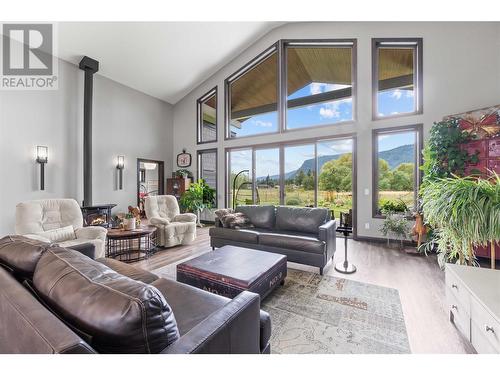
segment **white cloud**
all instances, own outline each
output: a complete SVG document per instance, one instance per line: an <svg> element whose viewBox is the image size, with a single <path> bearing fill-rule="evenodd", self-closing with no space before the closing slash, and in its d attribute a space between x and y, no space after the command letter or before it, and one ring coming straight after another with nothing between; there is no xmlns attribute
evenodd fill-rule
<svg viewBox="0 0 500 375"><path fill-rule="evenodd" d="M413 98L414 96L414 91L412 90L406 90L406 97L409 98Z"/></svg>
<svg viewBox="0 0 500 375"><path fill-rule="evenodd" d="M401 98L403 93L402 92L400 89L396 89L394 90L393 90L390 96L395 99L398 100Z"/></svg>
<svg viewBox="0 0 500 375"><path fill-rule="evenodd" d="M254 126L265 128L269 128L273 126L272 122L268 121L266 121L256 120L254 124L256 125Z"/></svg>
<svg viewBox="0 0 500 375"><path fill-rule="evenodd" d="M321 107L319 113L321 118L326 118L330 119L332 118L336 118L340 117L340 112L334 108L328 108L326 105Z"/></svg>
<svg viewBox="0 0 500 375"><path fill-rule="evenodd" d="M335 84L322 83L316 82L314 82L310 84L310 91L311 95L319 94L321 93L338 90L343 88L347 88L351 86L349 85Z"/></svg>

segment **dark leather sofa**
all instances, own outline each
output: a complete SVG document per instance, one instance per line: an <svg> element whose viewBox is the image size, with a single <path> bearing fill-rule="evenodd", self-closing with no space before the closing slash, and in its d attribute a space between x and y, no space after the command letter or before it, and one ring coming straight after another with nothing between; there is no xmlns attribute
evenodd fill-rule
<svg viewBox="0 0 500 375"><path fill-rule="evenodd" d="M244 292L231 300L172 280L161 278L151 273L112 259L104 258L93 260L77 251L49 245L19 236L9 236L0 240L0 353L159 353L163 354L192 353L270 353L271 322L268 314L260 310L260 300L257 294Z"/></svg>
<svg viewBox="0 0 500 375"><path fill-rule="evenodd" d="M319 267L320 274L323 274L323 269L334 255L336 247L336 220L330 220L330 213L328 209L320 208L302 208L282 206L262 205L237 206L235 211L244 213L255 227L248 229L238 229L224 228L220 220L216 218L214 227L209 230L211 245L214 248L230 245L238 246L286 255L289 261Z"/></svg>

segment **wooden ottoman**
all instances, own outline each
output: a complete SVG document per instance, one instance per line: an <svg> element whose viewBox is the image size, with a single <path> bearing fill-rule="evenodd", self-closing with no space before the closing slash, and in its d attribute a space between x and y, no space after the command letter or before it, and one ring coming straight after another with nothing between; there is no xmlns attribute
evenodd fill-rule
<svg viewBox="0 0 500 375"><path fill-rule="evenodd" d="M232 246L224 246L215 250L177 265L177 281L220 295L231 298L246 290L259 294L262 300L279 284L283 284L287 273L287 258L283 255Z"/></svg>

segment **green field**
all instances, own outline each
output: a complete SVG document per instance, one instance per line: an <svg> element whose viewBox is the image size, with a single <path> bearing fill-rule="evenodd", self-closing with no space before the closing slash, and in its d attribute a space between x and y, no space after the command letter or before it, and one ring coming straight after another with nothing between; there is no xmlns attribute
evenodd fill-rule
<svg viewBox="0 0 500 375"><path fill-rule="evenodd" d="M336 218L340 216L340 212L348 212L352 207L352 192L340 192L318 191L318 207L325 207L329 208L333 211ZM285 204L292 206L314 206L314 190L306 190L302 188L298 188L287 186L285 193ZM279 205L279 187L272 188L258 188L259 204L263 205L270 204ZM395 200L402 199L411 208L414 203L413 191L381 191L379 194L380 198L391 200ZM252 204L251 190L241 190L239 195L238 204Z"/></svg>

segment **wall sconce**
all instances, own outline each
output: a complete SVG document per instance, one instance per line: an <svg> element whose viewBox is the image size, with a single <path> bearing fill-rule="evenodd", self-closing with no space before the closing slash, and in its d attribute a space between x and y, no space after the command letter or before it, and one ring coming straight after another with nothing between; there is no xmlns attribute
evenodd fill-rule
<svg viewBox="0 0 500 375"><path fill-rule="evenodd" d="M36 146L36 162L40 164L40 188L41 190L45 190L45 170L44 166L48 161L48 147L46 146Z"/></svg>
<svg viewBox="0 0 500 375"><path fill-rule="evenodd" d="M116 167L118 171L119 177L119 190L122 190L123 188L123 178L124 160L124 156L117 156L117 163Z"/></svg>

